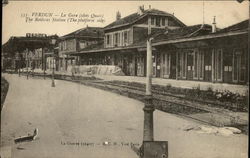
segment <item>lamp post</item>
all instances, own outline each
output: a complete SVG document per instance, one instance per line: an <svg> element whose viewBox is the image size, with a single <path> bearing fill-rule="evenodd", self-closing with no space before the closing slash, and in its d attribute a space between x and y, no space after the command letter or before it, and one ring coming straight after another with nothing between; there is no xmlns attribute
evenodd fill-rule
<svg viewBox="0 0 250 158"><path fill-rule="evenodd" d="M54 59L55 61L54 52L52 56L53 57L52 62L52 85L50 86L55 87L54 76Z"/></svg>
<svg viewBox="0 0 250 158"><path fill-rule="evenodd" d="M18 75L20 78L20 60L18 60Z"/></svg>
<svg viewBox="0 0 250 158"><path fill-rule="evenodd" d="M20 74L21 60L20 55L19 53L17 58L18 64L18 75L20 78Z"/></svg>
<svg viewBox="0 0 250 158"><path fill-rule="evenodd" d="M53 50L52 54L53 52L52 57L52 82L51 86L54 87L55 87L54 75L54 71L55 59L55 52L54 47L56 42L56 38L55 40L53 37L51 42L53 46Z"/></svg>
<svg viewBox="0 0 250 158"><path fill-rule="evenodd" d="M45 57L44 48L42 48L42 62L43 76L45 80L45 66L46 62L45 61Z"/></svg>
<svg viewBox="0 0 250 158"><path fill-rule="evenodd" d="M144 113L144 122L143 137L143 141L152 141L154 140L153 129L153 115L154 107L152 101L152 95L151 91L152 81L152 46L151 42L152 38L150 37L151 33L151 17L149 17L148 20L148 30L147 49L147 65L146 84L146 88L145 101L145 105L143 109Z"/></svg>
<svg viewBox="0 0 250 158"><path fill-rule="evenodd" d="M26 60L26 65L27 75L27 80L28 78L28 74L29 76L28 72L28 68L29 60L27 59L29 59L28 55L29 51L29 49L27 49L26 58L27 62Z"/></svg>
<svg viewBox="0 0 250 158"><path fill-rule="evenodd" d="M143 109L144 113L144 117L143 138L143 143L139 150L136 147L132 146L130 147L142 158L162 157L167 158L168 156L168 142L166 141L154 141L154 132L153 121L154 123L153 117L153 113L155 109L153 103L152 90L151 92L152 82L152 71L153 67L152 62L152 42L153 38L151 34L151 18L152 17L148 16L148 28L147 49L147 66L146 83L145 104L144 108Z"/></svg>

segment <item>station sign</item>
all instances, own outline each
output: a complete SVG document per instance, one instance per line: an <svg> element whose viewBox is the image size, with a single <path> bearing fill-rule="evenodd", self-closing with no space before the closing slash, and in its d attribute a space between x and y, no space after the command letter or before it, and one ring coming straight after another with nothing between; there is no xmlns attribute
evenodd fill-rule
<svg viewBox="0 0 250 158"><path fill-rule="evenodd" d="M26 33L26 37L47 37L47 35L46 34L38 33Z"/></svg>

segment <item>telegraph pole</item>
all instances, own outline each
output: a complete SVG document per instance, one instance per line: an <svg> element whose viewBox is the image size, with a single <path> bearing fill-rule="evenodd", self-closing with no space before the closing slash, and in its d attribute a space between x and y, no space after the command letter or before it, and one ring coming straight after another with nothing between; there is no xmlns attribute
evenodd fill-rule
<svg viewBox="0 0 250 158"><path fill-rule="evenodd" d="M149 15L148 20L148 30L147 49L147 65L146 84L146 88L145 101L145 105L143 109L144 111L144 124L143 137L143 141L153 141L154 139L153 118L153 114L154 108L152 100L152 94L151 90L152 84L152 45L151 40L153 39L149 36L151 36L151 18Z"/></svg>

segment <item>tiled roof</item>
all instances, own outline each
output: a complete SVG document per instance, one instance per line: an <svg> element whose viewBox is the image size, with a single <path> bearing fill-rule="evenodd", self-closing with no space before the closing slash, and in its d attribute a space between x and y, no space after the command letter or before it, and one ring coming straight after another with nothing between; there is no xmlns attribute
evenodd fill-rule
<svg viewBox="0 0 250 158"><path fill-rule="evenodd" d="M197 29L202 25L197 25L186 27L181 28L173 30L170 30L168 33L162 34L156 37L154 41L153 39L154 45L159 45L174 42L182 42L196 40L210 39L214 38L225 37L233 36L237 35L248 34L249 24L249 20L245 20L241 22L230 26L223 29L218 30L214 33L211 32L211 26L209 25L205 25L205 29Z"/></svg>
<svg viewBox="0 0 250 158"><path fill-rule="evenodd" d="M119 25L129 24L139 19L139 17L140 17L142 16L137 13L134 13L132 14L120 19L121 20L117 20L112 23L108 25L103 29L106 29L111 28L115 26L121 26Z"/></svg>
<svg viewBox="0 0 250 158"><path fill-rule="evenodd" d="M104 48L104 46L103 42L99 42L101 43L93 44L89 45L83 49L79 50L81 51L85 50L83 51L87 50L91 50L102 49Z"/></svg>
<svg viewBox="0 0 250 158"><path fill-rule="evenodd" d="M102 38L104 35L103 28L99 27L87 27L80 29L73 32L65 35L59 38L62 39L72 37L83 37L83 36L95 38Z"/></svg>
<svg viewBox="0 0 250 158"><path fill-rule="evenodd" d="M209 34L211 31L211 26L206 24L202 25L200 24L198 25L188 26L175 29L171 30L170 29L165 31L165 33L160 34L156 37L154 38L153 42L156 42L165 40L169 40L183 38L187 38L196 36L200 35Z"/></svg>
<svg viewBox="0 0 250 158"><path fill-rule="evenodd" d="M218 31L215 33L223 33L237 31L243 30L247 30L249 26L249 19L243 21L232 25Z"/></svg>
<svg viewBox="0 0 250 158"><path fill-rule="evenodd" d="M104 28L104 29L108 29L117 27L131 24L135 22L141 18L149 14L152 15L161 15L173 17L176 20L181 24L184 26L186 25L183 23L174 16L173 15L166 12L155 9L149 9L142 12L144 13L141 15L137 13L134 13L125 17L120 19L121 20L117 20L110 24L105 27Z"/></svg>
<svg viewBox="0 0 250 158"><path fill-rule="evenodd" d="M211 33L212 30L212 26L207 24L202 25L202 24L190 26L187 26L175 29L163 30L158 31L160 32L155 32L153 35L154 38L153 43L157 43L157 42L173 40L178 39L188 39L192 37L206 37L211 35L216 34L231 32L240 30L244 30L248 29L248 20L246 20L236 24L220 30L215 33ZM81 53L96 52L109 51L123 49L129 49L133 48L146 47L146 39L144 39L139 42L128 46L111 48L104 48L104 44L93 45L84 49L83 49Z"/></svg>

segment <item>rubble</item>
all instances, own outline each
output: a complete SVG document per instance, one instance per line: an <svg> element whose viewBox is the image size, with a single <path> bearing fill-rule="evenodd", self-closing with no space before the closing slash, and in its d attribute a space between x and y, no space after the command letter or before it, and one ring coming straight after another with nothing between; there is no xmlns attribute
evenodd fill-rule
<svg viewBox="0 0 250 158"><path fill-rule="evenodd" d="M235 134L240 134L241 132L242 131L238 129L233 127L222 127L206 126L199 126L191 127L189 126L185 128L182 130L187 131L196 131L198 133L214 134L217 134L225 136L229 136Z"/></svg>
<svg viewBox="0 0 250 158"><path fill-rule="evenodd" d="M35 140L38 134L38 130L39 129L35 128L33 135L28 134L28 136L22 136L18 138L17 137L14 141L16 142L14 143L19 143L27 141L31 141Z"/></svg>

